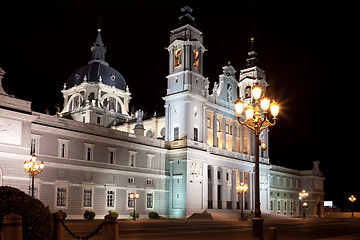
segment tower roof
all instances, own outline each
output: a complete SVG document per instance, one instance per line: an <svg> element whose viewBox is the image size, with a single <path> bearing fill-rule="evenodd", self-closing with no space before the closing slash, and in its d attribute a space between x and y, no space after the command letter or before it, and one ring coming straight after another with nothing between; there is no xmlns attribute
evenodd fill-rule
<svg viewBox="0 0 360 240"><path fill-rule="evenodd" d="M184 14L179 17L180 23L180 25L184 25L188 24L193 26L196 27L195 20L195 19L191 14L193 10L191 7L187 6L186 6L182 8L181 7L181 12Z"/></svg>
<svg viewBox="0 0 360 240"><path fill-rule="evenodd" d="M66 84L66 88L68 89L84 82L101 83L109 86L113 86L118 89L126 91L126 82L122 75L115 69L110 67L108 63L105 61L105 57L106 49L102 41L101 33L101 29L99 28L96 40L91 48L92 53L92 59L88 63L88 64L78 69L72 73L68 80Z"/></svg>
<svg viewBox="0 0 360 240"><path fill-rule="evenodd" d="M245 66L246 68L255 66L259 66L259 60L257 58L257 52L255 50L254 37L251 37L250 48L248 54L248 59L247 57Z"/></svg>

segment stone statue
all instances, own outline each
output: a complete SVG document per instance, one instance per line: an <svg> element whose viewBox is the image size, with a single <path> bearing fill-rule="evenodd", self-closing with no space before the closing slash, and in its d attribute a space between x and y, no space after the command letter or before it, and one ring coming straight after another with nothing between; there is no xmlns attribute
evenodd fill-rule
<svg viewBox="0 0 360 240"><path fill-rule="evenodd" d="M137 110L135 115L137 119L136 122L136 124L142 124L142 121L144 113L140 108L139 110Z"/></svg>
<svg viewBox="0 0 360 240"><path fill-rule="evenodd" d="M212 95L218 94L217 93L218 87L218 83L216 82L214 82L213 92Z"/></svg>
<svg viewBox="0 0 360 240"><path fill-rule="evenodd" d="M4 90L2 86L2 81L3 77L6 72L0 67L0 94L7 95L8 95Z"/></svg>

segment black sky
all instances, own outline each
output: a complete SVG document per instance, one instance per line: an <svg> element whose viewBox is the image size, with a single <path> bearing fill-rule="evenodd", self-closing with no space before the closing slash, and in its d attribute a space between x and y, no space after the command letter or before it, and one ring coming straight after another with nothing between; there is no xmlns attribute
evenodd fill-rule
<svg viewBox="0 0 360 240"><path fill-rule="evenodd" d="M312 161L320 159L320 167L326 178L325 184L326 200L334 200L337 205L347 207L345 199L349 193L360 195L357 177L358 154L357 145L359 133L356 108L360 46L358 8L355 1L221 1L86 1L2 2L0 17L0 66L7 72L3 80L5 90L16 97L32 101L33 110L43 112L46 106L54 113L54 105L63 102L61 90L68 77L78 68L87 64L91 57L90 47L95 40L97 32L97 18L101 16L103 41L107 48L106 61L123 75L132 93L131 105L146 110L150 114L164 111L162 98L166 93L166 76L168 72L168 54L165 48L169 43L169 31L177 27L181 8L188 3L194 10L193 15L199 30L203 32L204 44L207 49L204 60L204 74L211 81L210 90L229 60L238 72L244 65L251 36L255 36L256 50L269 84L268 93L282 105L277 125L270 130L270 151L271 163L300 170L312 168Z"/></svg>

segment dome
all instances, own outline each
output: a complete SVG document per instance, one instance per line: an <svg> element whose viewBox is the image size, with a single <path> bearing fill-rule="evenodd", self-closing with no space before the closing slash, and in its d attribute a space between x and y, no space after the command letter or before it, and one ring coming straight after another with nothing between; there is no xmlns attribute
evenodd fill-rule
<svg viewBox="0 0 360 240"><path fill-rule="evenodd" d="M66 88L68 89L80 84L85 81L87 82L96 83L102 82L104 84L109 86L113 86L118 89L125 90L127 85L125 80L119 72L112 68L100 62L95 61L91 61L88 65L82 67L73 72L69 78L66 84Z"/></svg>
<svg viewBox="0 0 360 240"><path fill-rule="evenodd" d="M71 88L84 82L98 83L100 82L106 85L120 89L125 91L127 86L125 80L121 74L117 71L109 66L109 64L105 61L105 57L106 49L102 41L101 34L101 29L98 29L98 34L95 42L91 48L92 53L92 58L88 65L82 67L76 70L69 78L66 84L67 89Z"/></svg>

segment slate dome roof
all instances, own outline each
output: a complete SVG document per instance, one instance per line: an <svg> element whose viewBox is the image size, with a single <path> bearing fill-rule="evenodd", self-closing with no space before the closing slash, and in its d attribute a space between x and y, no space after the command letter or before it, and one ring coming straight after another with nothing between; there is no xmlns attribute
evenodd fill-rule
<svg viewBox="0 0 360 240"><path fill-rule="evenodd" d="M79 85L85 81L93 83L97 83L101 82L106 85L110 86L114 86L115 88L120 89L125 91L127 85L125 80L119 72L113 68L96 61L92 61L87 65L80 68L71 74L66 84L67 89L74 87L75 85Z"/></svg>
<svg viewBox="0 0 360 240"><path fill-rule="evenodd" d="M118 71L111 67L109 65L105 60L106 49L102 41L101 34L100 35L101 29L98 29L98 34L95 42L91 48L92 53L92 60L86 65L78 69L70 75L67 81L66 86L67 89L71 88L84 82L97 83L102 83L109 86L113 86L118 89L125 90L127 85L125 80L121 74Z"/></svg>

